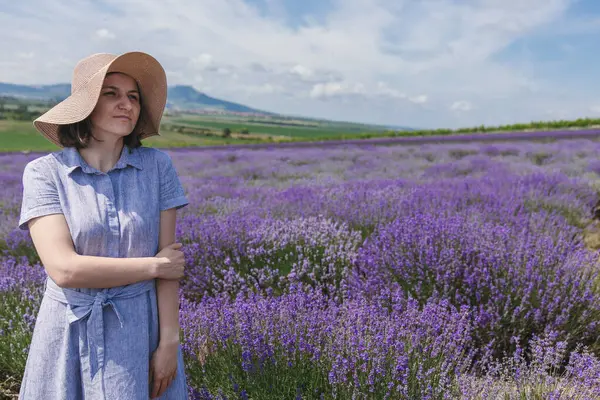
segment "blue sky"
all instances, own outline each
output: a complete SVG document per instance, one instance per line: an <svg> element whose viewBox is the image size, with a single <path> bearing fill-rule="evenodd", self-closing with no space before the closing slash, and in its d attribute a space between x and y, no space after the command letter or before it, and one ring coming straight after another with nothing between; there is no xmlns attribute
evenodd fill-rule
<svg viewBox="0 0 600 400"><path fill-rule="evenodd" d="M121 53L132 50L146 51L159 59L167 71L169 84L188 84L212 96L284 114L428 128L472 126L584 117L600 117L600 39L600 0L189 0L173 0L161 2L101 0L70 2L63 0L24 0L20 2L0 1L0 81L27 84L69 83L75 62L89 54L101 52Z"/></svg>

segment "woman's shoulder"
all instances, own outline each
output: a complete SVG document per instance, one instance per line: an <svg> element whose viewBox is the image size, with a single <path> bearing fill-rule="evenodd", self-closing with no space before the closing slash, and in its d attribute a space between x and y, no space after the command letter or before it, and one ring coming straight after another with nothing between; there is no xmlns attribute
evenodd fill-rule
<svg viewBox="0 0 600 400"><path fill-rule="evenodd" d="M56 170L58 165L60 156L60 152L52 152L47 154L39 156L31 160L26 163L24 168L24 172L39 172L47 174L51 173L54 170Z"/></svg>
<svg viewBox="0 0 600 400"><path fill-rule="evenodd" d="M162 149L152 147L148 147L140 146L134 150L137 151L145 163L149 162L160 167L170 164L172 161L172 159L168 152Z"/></svg>
<svg viewBox="0 0 600 400"><path fill-rule="evenodd" d="M145 154L150 154L158 156L165 156L169 157L169 150L155 147L141 146L137 148L137 150Z"/></svg>

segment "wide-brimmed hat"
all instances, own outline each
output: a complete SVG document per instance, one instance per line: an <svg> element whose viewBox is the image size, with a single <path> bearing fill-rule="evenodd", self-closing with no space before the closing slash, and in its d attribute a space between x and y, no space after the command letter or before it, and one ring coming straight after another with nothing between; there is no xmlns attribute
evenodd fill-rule
<svg viewBox="0 0 600 400"><path fill-rule="evenodd" d="M94 109L97 103L105 77L109 72L119 72L127 74L137 81L141 94L142 108L137 128L140 139L142 139L159 134L160 123L167 100L167 87L166 74L160 63L154 57L142 52L129 52L119 55L104 53L93 54L79 61L74 69L71 87L71 95L33 121L36 129L49 140L62 148L58 136L59 126L79 122L88 117Z"/></svg>

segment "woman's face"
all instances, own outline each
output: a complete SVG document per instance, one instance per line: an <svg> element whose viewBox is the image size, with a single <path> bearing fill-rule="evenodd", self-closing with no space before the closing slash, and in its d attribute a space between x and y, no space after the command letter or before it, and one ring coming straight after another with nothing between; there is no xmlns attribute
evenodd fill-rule
<svg viewBox="0 0 600 400"><path fill-rule="evenodd" d="M90 117L92 123L94 136L106 137L106 135L115 135L119 137L124 137L130 134L135 127L139 117L141 108L140 95L136 81L128 75L121 73L113 73L106 76L96 105Z"/></svg>

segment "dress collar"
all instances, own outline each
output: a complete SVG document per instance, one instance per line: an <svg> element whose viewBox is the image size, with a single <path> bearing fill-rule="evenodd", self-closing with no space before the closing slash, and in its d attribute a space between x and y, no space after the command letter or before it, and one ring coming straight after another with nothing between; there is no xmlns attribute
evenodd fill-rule
<svg viewBox="0 0 600 400"><path fill-rule="evenodd" d="M63 154L63 158L67 167L67 172L69 175L79 167L84 173L101 174L102 172L90 166L82 157L77 148L73 147L65 147L62 152ZM142 164L139 152L137 149L130 149L128 146L124 145L119 159L115 165L111 170L124 168L129 165L141 170L142 168Z"/></svg>

